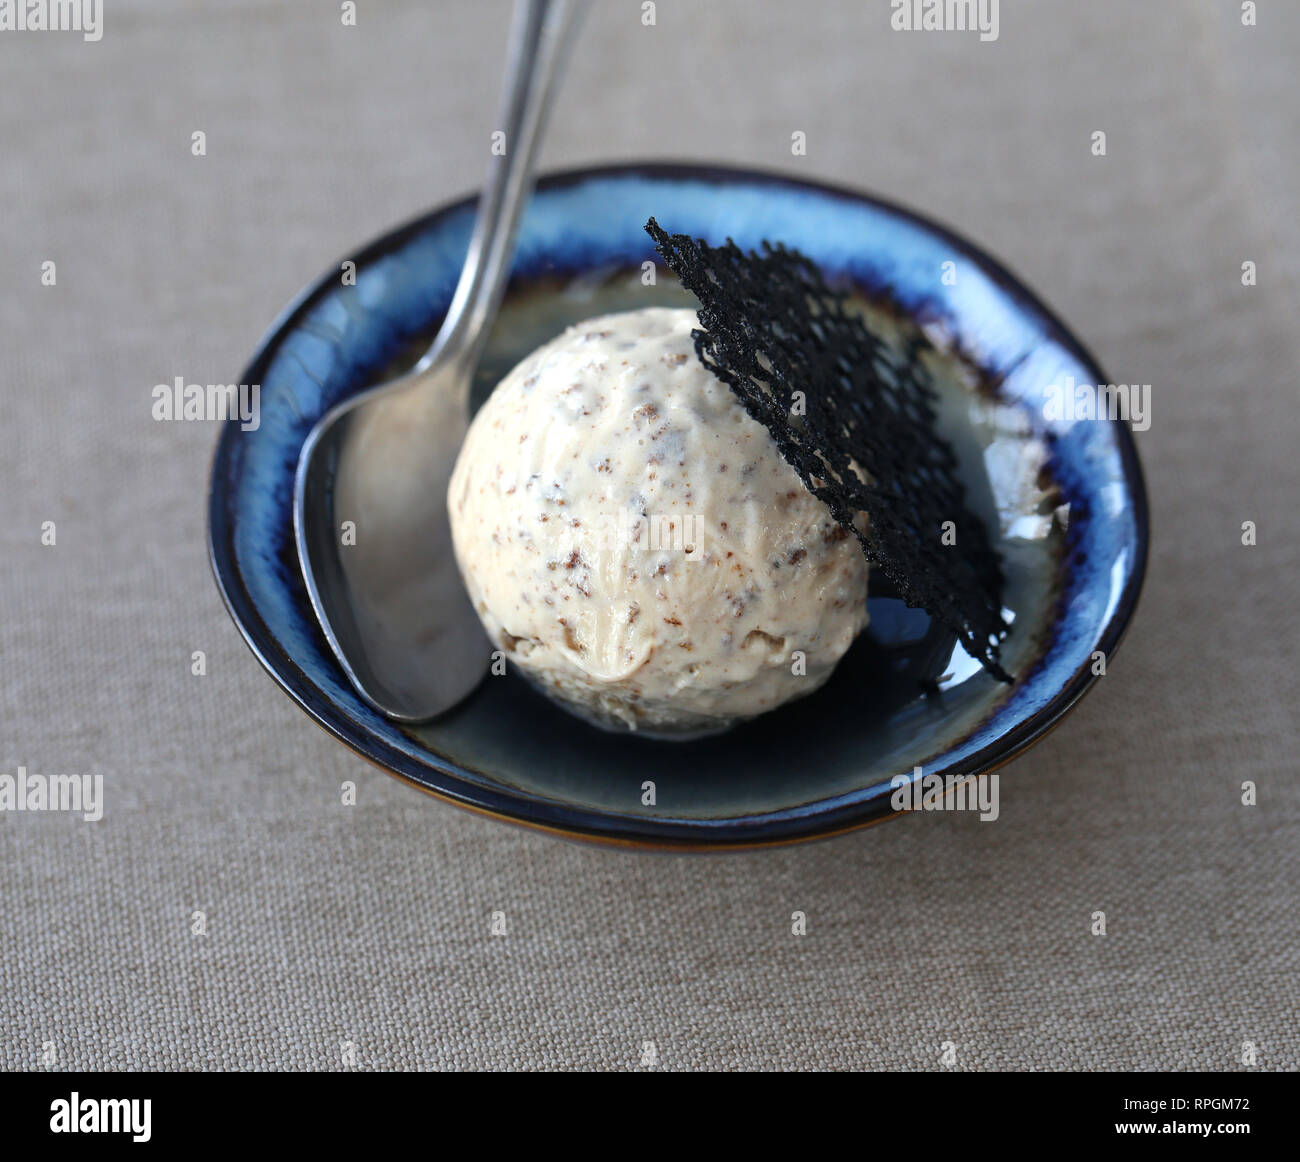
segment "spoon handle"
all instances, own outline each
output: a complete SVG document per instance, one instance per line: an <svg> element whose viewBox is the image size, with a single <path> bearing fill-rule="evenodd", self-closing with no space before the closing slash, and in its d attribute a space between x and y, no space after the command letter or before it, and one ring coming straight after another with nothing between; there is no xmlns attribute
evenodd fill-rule
<svg viewBox="0 0 1300 1162"><path fill-rule="evenodd" d="M533 162L555 86L556 73L585 0L516 0L509 42L507 66L498 124L503 137L493 136L491 161L478 208L466 260L444 323L420 367L429 367L435 360L459 363L464 394L507 283L520 217L533 186Z"/></svg>

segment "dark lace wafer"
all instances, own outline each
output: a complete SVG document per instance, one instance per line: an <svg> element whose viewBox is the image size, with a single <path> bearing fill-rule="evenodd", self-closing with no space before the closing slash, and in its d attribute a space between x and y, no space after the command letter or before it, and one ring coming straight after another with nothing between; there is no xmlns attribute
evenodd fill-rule
<svg viewBox="0 0 1300 1162"><path fill-rule="evenodd" d="M700 328L693 332L697 354L707 368L734 391L750 415L768 430L785 458L840 525L857 536L867 561L891 581L906 605L920 608L958 637L965 649L996 677L1011 681L1000 663L999 645L1007 629L1001 610L1003 574L983 523L966 506L955 453L936 431L936 390L918 355L930 345L918 330L900 351L872 333L861 315L845 309L845 294L830 290L815 265L802 253L765 242L761 253L741 251L730 239L721 247L665 232L652 217L645 227L672 272L700 300ZM866 528L859 528L858 513L866 513ZM850 465L863 469L865 481Z"/></svg>

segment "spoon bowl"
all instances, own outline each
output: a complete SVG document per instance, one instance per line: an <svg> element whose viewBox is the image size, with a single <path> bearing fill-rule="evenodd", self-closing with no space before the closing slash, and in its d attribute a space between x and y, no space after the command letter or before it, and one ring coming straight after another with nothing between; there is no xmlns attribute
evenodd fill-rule
<svg viewBox="0 0 1300 1162"><path fill-rule="evenodd" d="M374 707L397 721L423 722L461 701L483 679L491 650L459 575L452 550L445 498L451 470L466 431L468 381L457 368L437 365L391 384L380 396L367 395L336 408L316 426L302 452L295 490L295 522L298 547L309 596L331 647L358 692Z"/></svg>

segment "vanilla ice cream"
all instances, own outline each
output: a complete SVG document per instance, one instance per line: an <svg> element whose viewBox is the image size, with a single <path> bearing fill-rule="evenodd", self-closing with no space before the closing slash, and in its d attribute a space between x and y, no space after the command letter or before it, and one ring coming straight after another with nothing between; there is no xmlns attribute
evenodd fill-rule
<svg viewBox="0 0 1300 1162"><path fill-rule="evenodd" d="M492 641L520 671L573 712L602 726L680 736L717 730L818 689L866 623L867 567L856 539L841 529L781 456L767 429L749 417L730 389L702 365L693 348L693 310L652 308L588 319L531 354L505 377L474 419L450 481L448 499L455 554L472 601Z"/></svg>

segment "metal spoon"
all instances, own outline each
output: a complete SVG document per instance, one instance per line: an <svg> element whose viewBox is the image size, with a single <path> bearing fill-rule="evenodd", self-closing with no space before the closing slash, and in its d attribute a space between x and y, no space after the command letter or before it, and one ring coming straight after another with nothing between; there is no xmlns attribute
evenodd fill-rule
<svg viewBox="0 0 1300 1162"><path fill-rule="evenodd" d="M464 265L450 308L432 346L408 375L367 390L332 409L315 425L304 444L295 475L294 524L298 554L310 599L327 640L355 689L370 705L395 720L426 721L452 707L476 688L488 668L491 648L464 589L453 555L446 504L447 484L467 427L470 382L506 284L520 215L532 187L532 162L553 90L557 66L583 0L518 0L512 25L500 127L505 131L504 152L492 159Z"/></svg>

